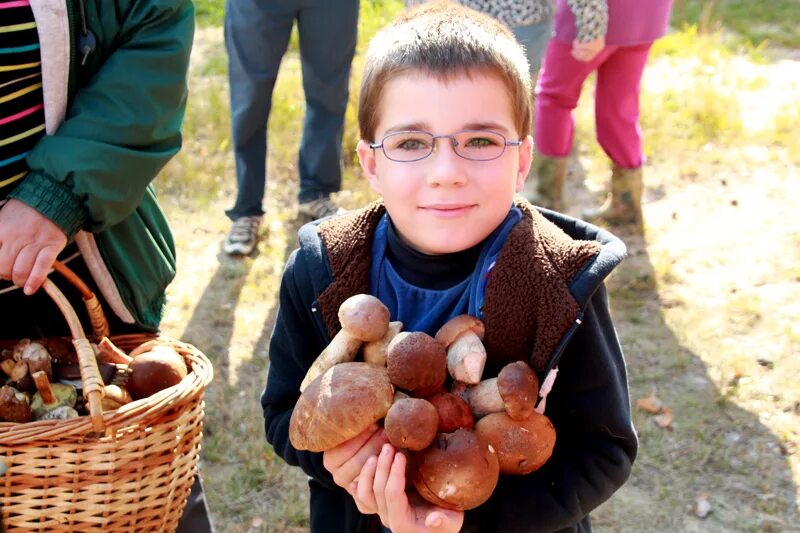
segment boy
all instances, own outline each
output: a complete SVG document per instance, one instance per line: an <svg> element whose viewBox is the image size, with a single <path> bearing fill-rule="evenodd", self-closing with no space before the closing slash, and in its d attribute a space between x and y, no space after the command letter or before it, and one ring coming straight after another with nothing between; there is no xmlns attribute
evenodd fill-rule
<svg viewBox="0 0 800 533"><path fill-rule="evenodd" d="M540 212L513 194L521 190L530 165L531 147L530 83L524 53L509 32L492 19L457 5L436 3L411 10L374 38L368 51L360 98L359 120L362 139L357 151L369 184L383 199L365 208L301 228L299 249L288 260L280 292L280 308L270 345L270 369L262 400L267 438L281 457L310 475L311 531L377 531L381 524L393 531L515 531L590 530L588 514L627 480L638 445L631 421L623 357L610 317L603 280L625 254L624 244L605 231L553 212ZM553 455L541 469L526 476L502 476L490 500L466 513L444 510L419 501L413 490L405 490L405 457L390 446L377 426L324 454L298 452L288 441L288 423L306 370L340 327L336 315L341 302L356 293L371 293L382 300L407 331L434 333L448 318L465 312L480 317L486 325L485 343L489 356L483 378L494 377L502 366L514 360L528 360L542 380L560 368L545 410L558 432Z"/></svg>

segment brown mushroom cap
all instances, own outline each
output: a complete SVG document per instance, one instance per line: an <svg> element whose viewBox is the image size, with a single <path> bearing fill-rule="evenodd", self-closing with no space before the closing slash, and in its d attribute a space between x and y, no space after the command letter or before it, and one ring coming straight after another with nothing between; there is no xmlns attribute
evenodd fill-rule
<svg viewBox="0 0 800 533"><path fill-rule="evenodd" d="M350 335L364 342L370 342L380 340L386 333L388 328L390 315L388 308L376 297L366 294L357 294L344 301L339 308L338 317L343 329Z"/></svg>
<svg viewBox="0 0 800 533"><path fill-rule="evenodd" d="M471 330L477 335L479 339L483 340L485 330L483 322L479 319L471 315L464 314L454 317L447 322L435 333L435 338L441 342L447 347L457 338L466 331Z"/></svg>
<svg viewBox="0 0 800 533"><path fill-rule="evenodd" d="M164 344L154 345L151 350L137 355L129 366L130 376L126 384L128 391L133 399L139 399L151 396L157 392L179 383L188 373L184 358L171 346Z"/></svg>
<svg viewBox="0 0 800 533"><path fill-rule="evenodd" d="M438 433L449 433L461 428L471 429L474 425L474 417L468 403L461 397L445 390L442 390L424 398L436 408L438 415Z"/></svg>
<svg viewBox="0 0 800 533"><path fill-rule="evenodd" d="M444 384L447 372L446 365L446 350L443 344L423 332L401 332L390 342L387 352L387 368L390 380L394 385L411 393L417 397L423 397L431 393Z"/></svg>
<svg viewBox="0 0 800 533"><path fill-rule="evenodd" d="M416 451L426 448L436 437L439 419L436 408L426 400L415 398L404 398L396 401L390 408L384 420L384 428L390 443L396 447Z"/></svg>
<svg viewBox="0 0 800 533"><path fill-rule="evenodd" d="M440 435L432 445L421 452L414 454L413 484L420 495L426 500L435 505L455 510L466 510L474 508L485 502L491 495L499 480L499 465L496 454L484 439L470 429L460 429L452 433Z"/></svg>
<svg viewBox="0 0 800 533"><path fill-rule="evenodd" d="M502 368L497 378L497 387L507 413L513 420L522 420L527 418L534 410L539 390L539 384L536 375L527 363L522 360L509 364Z"/></svg>
<svg viewBox="0 0 800 533"><path fill-rule="evenodd" d="M296 449L317 452L328 450L354 437L385 416L392 403L394 390L388 378L386 369L362 362L346 362L335 365L312 381L299 397L290 419L289 434L290 441Z"/></svg>
<svg viewBox="0 0 800 533"><path fill-rule="evenodd" d="M496 450L501 473L510 474L526 474L538 469L548 460L552 453L556 438L555 429L547 416L534 412L525 420L513 420L506 413L498 412L487 415L480 419L475 426L475 432L483 438Z"/></svg>

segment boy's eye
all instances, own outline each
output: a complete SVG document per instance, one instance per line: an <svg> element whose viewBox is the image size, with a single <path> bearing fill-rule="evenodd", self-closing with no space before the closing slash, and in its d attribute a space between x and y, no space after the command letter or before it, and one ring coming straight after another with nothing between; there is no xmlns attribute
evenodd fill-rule
<svg viewBox="0 0 800 533"><path fill-rule="evenodd" d="M417 137L404 137L393 140L391 148L408 151L427 150L430 148L430 141Z"/></svg>
<svg viewBox="0 0 800 533"><path fill-rule="evenodd" d="M498 146L499 142L494 136L484 134L480 136L475 136L469 137L464 143L465 148L482 148L494 146Z"/></svg>

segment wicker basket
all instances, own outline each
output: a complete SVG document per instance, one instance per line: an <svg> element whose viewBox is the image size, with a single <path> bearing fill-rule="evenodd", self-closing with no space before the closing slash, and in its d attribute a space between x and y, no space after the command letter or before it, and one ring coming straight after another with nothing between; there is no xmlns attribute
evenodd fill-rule
<svg viewBox="0 0 800 533"><path fill-rule="evenodd" d="M84 394L91 415L63 421L46 420L22 424L0 423L0 468L7 468L0 478L0 501L3 524L7 531L70 532L100 531L109 532L173 532L180 518L196 474L202 436L203 394L213 375L209 359L191 345L161 337L159 339L169 343L184 357L190 372L179 384L123 406L115 411L102 412L100 405L102 383L93 351L71 306L49 278L43 286L67 319L80 362ZM109 337L117 346L127 352L155 335L137 334ZM91 319L102 329L103 320Z"/></svg>

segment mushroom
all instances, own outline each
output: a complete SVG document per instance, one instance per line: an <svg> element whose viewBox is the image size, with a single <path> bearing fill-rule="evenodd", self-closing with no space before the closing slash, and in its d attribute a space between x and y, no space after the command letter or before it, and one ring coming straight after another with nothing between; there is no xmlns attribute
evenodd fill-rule
<svg viewBox="0 0 800 533"><path fill-rule="evenodd" d="M4 385L0 389L0 421L8 422L25 423L31 421L32 417L32 413L28 396L12 387Z"/></svg>
<svg viewBox="0 0 800 533"><path fill-rule="evenodd" d="M518 420L526 418L535 409L535 402L538 396L538 379L528 364L523 361L518 361L504 366L497 377L484 380L467 391L467 400L476 418L480 418L488 414L505 410L513 419Z"/></svg>
<svg viewBox="0 0 800 533"><path fill-rule="evenodd" d="M392 405L394 390L389 380L386 369L362 362L344 362L333 366L311 382L301 394L296 403L290 419L289 430L289 437L292 444L296 449L317 452L328 450L354 437L385 416Z"/></svg>
<svg viewBox="0 0 800 533"><path fill-rule="evenodd" d="M499 480L499 465L496 453L482 437L470 429L459 429L452 433L440 434L433 444L421 452L414 454L413 483L418 493L427 501L441 507L456 510L466 510L474 508L485 502L491 495Z"/></svg>
<svg viewBox="0 0 800 533"><path fill-rule="evenodd" d="M301 393L315 379L336 364L353 361L357 354L363 342L376 341L384 337L388 329L390 316L388 308L378 299L368 294L357 294L344 301L339 308L338 317L342 327L324 350L320 354L309 369L300 386Z"/></svg>
<svg viewBox="0 0 800 533"><path fill-rule="evenodd" d="M364 361L368 363L380 366L386 366L387 354L388 346L391 341L402 329L403 323L399 321L393 321L389 323L386 334L380 340L368 342L363 345L362 352Z"/></svg>
<svg viewBox="0 0 800 533"><path fill-rule="evenodd" d="M396 386L409 392L415 397L423 397L430 394L444 384L446 377L446 352L443 344L420 330L416 332L401 332L389 343L387 358L387 367L390 380Z"/></svg>
<svg viewBox="0 0 800 533"><path fill-rule="evenodd" d="M102 362L112 364L123 364L128 365L132 362L134 358L130 356L113 344L111 340L104 336L97 345L99 353L99 358Z"/></svg>
<svg viewBox="0 0 800 533"><path fill-rule="evenodd" d="M555 443L556 437L555 429L547 416L533 412L526 418L522 420L514 420L505 412L490 413L477 422L475 426L476 433L485 439L496 450L501 473L510 474L526 474L534 471L541 467L550 457Z"/></svg>
<svg viewBox="0 0 800 533"><path fill-rule="evenodd" d="M76 388L71 385L56 383L51 384L45 372L39 371L31 375L34 381L38 392L33 397L31 401L31 408L34 419L39 420L44 414L62 406L74 407L77 400L77 393Z"/></svg>
<svg viewBox="0 0 800 533"><path fill-rule="evenodd" d="M20 360L26 362L30 375L43 370L49 378L52 378L52 358L50 354L43 344L36 342L32 342L22 350Z"/></svg>
<svg viewBox="0 0 800 533"><path fill-rule="evenodd" d="M137 355L129 365L130 375L127 381L127 388L133 400L147 397L180 382L189 373L184 359L170 344L153 344L150 350Z"/></svg>
<svg viewBox="0 0 800 533"><path fill-rule="evenodd" d="M398 448L416 451L426 448L436 437L439 420L436 408L426 400L415 398L402 398L393 403L385 417L384 428L391 444Z"/></svg>
<svg viewBox="0 0 800 533"><path fill-rule="evenodd" d="M447 369L454 380L470 384L477 384L481 379L486 361L487 355L482 341L485 329L482 321L473 316L464 314L456 316L444 324L435 335L436 339L443 343L447 350Z"/></svg>
<svg viewBox="0 0 800 533"><path fill-rule="evenodd" d="M78 412L74 408L67 405L62 405L44 413L38 420L66 420L80 416Z"/></svg>
<svg viewBox="0 0 800 533"><path fill-rule="evenodd" d="M114 384L104 386L104 395L101 401L101 403L103 410L115 410L124 405L133 401L131 395L125 388L115 384Z"/></svg>
<svg viewBox="0 0 800 533"><path fill-rule="evenodd" d="M445 390L442 390L424 398L436 408L438 419L438 427L437 431L440 433L449 433L461 428L471 429L474 424L474 417L467 402L459 396Z"/></svg>

